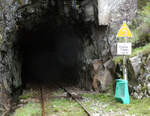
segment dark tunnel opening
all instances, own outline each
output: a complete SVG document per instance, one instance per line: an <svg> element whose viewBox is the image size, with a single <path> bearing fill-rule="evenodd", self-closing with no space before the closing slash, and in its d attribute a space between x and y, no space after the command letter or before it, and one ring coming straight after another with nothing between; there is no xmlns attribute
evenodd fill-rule
<svg viewBox="0 0 150 116"><path fill-rule="evenodd" d="M16 34L16 40L14 43L16 53L16 57L22 59L18 63L22 65L21 76L22 84L23 86L30 82L34 81L42 83L56 82L60 81L62 82L80 84L81 80L82 80L91 74L86 74L86 61L87 57L93 59L93 57L97 57L97 55L93 54L95 45L91 36L92 32L91 25L95 26L94 25L91 20L92 20L94 15L87 15L87 16L92 17L90 21L86 22L85 20L86 18L86 12L81 8L84 8L84 5L82 6L80 1L77 2L76 7L74 7L74 3L70 3L68 0L59 2L56 0L56 4L51 3L51 1L47 2L47 7L43 7L44 3L40 3L36 7L31 5L24 8L20 8L17 12L16 22L18 26ZM33 12L29 12L33 6ZM86 4L92 5L92 3L88 3ZM19 55L18 53L19 50ZM88 83L88 78L87 81Z"/></svg>
<svg viewBox="0 0 150 116"><path fill-rule="evenodd" d="M73 26L64 25L54 30L51 30L50 27L40 26L35 30L28 30L24 28L19 33L19 40L20 50L19 50L22 57L22 83L24 87L28 83L37 82L44 83L59 82L76 84L78 82L79 76L79 64L81 49L80 37L77 35Z"/></svg>

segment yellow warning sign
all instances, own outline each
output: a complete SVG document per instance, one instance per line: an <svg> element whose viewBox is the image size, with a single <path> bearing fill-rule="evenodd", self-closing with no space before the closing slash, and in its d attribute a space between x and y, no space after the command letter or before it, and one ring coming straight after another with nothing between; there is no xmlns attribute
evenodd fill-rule
<svg viewBox="0 0 150 116"><path fill-rule="evenodd" d="M127 26L126 22L123 22L123 24L117 35L117 37L132 37L132 34L129 28L128 29L128 24Z"/></svg>

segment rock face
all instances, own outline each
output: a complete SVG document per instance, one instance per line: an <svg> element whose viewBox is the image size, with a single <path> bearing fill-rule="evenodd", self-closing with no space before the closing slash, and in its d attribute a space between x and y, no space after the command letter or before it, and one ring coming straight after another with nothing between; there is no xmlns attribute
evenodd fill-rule
<svg viewBox="0 0 150 116"><path fill-rule="evenodd" d="M104 69L104 74L102 75L110 75L105 69L108 66L106 62L111 58L112 54L116 54L111 52L114 47L114 41L115 35L121 24L123 20L127 20L129 23L136 14L136 7L137 5L136 0L124 0L121 2L116 2L118 3L115 8L109 8L108 14L105 9L100 9L100 7L97 7L97 1L99 6L109 6L109 2L105 0L93 1L89 0L85 0L81 3L77 4L82 7L77 7L69 8L75 4L66 5L62 3L66 1L64 0L60 1L56 0L15 0L11 1L7 0L1 0L0 7L0 35L2 35L2 41L0 49L0 85L2 84L5 86L0 86L2 88L8 93L8 95L13 94L22 84L21 80L22 68L22 55L19 50L20 48L19 41L18 43L20 37L19 32L24 33L25 30L33 32L35 31L38 32L37 27L41 27L41 28L50 26L50 31L59 29L63 25L72 25L77 30L77 34L81 36L80 42L82 50L78 64L79 70L78 72L80 76L80 82L83 87L90 88L92 87L92 83L89 81L93 79L91 75L92 72L90 67L91 67L93 60L97 59L101 59L107 65ZM107 76L104 76L103 81L107 80L111 83L112 78L107 78ZM107 83L101 81L103 88L107 87ZM98 10L99 14L103 14L102 18L99 17L99 27L98 24ZM104 19L107 19L105 24ZM2 103L1 100L0 98L0 103ZM0 92L0 96L2 95Z"/></svg>
<svg viewBox="0 0 150 116"><path fill-rule="evenodd" d="M103 60L95 59L93 62L93 67L94 71L93 78L93 82L92 84L94 89L98 91L103 91L103 92L109 89L110 86L113 85L113 79L115 78L114 76L115 70L114 72L115 67L114 69L115 66L111 60L107 61L104 65L102 61Z"/></svg>
<svg viewBox="0 0 150 116"><path fill-rule="evenodd" d="M135 77L131 77L132 75L129 75L129 78L133 78L135 79L130 79L129 82L129 86L131 95L135 98L140 99L145 98L143 97L148 97L150 96L149 91L150 93L149 89L150 81L150 72L149 68L150 70L149 60L150 62L149 55L141 55L140 53L140 55L130 58L130 63L131 63L130 67L133 68L133 71L129 70L127 71L131 74L131 72L134 76Z"/></svg>
<svg viewBox="0 0 150 116"><path fill-rule="evenodd" d="M17 27L16 26L15 17L14 17L16 9L20 6L19 5L16 1L16 3L14 3L11 1L0 0L0 32L2 36L2 41L0 47L0 89L4 92L0 92L0 99L0 103L4 103L5 100L5 103L10 103L9 100L10 94L12 94L12 91L21 86L21 66L20 61L18 56L17 51L14 50L14 45L16 34ZM5 107L6 104L0 104L0 107L4 108L4 110L8 110Z"/></svg>
<svg viewBox="0 0 150 116"><path fill-rule="evenodd" d="M134 78L137 77L139 75L142 64L142 57L140 56L136 56L129 59L129 60L133 69L133 73L135 77L131 77L132 79L136 79Z"/></svg>

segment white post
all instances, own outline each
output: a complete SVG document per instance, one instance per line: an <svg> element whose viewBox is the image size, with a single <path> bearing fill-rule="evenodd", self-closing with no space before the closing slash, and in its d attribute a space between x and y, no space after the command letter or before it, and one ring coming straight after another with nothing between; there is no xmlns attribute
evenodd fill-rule
<svg viewBox="0 0 150 116"><path fill-rule="evenodd" d="M126 62L127 64L126 60L126 56L124 54L123 59L123 76L126 81L127 79L127 73ZM125 42L127 42L127 37L123 38L125 39Z"/></svg>
<svg viewBox="0 0 150 116"><path fill-rule="evenodd" d="M123 75L125 80L127 80L127 75L126 62L126 56L124 56L123 59Z"/></svg>

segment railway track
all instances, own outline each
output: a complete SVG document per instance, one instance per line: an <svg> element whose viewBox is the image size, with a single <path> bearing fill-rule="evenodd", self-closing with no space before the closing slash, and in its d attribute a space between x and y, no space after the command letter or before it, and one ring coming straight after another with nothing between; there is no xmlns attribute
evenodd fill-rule
<svg viewBox="0 0 150 116"><path fill-rule="evenodd" d="M44 98L43 89L42 85L40 85L40 95L41 107L42 111L41 114L42 112L41 116L45 116L45 102Z"/></svg>
<svg viewBox="0 0 150 116"><path fill-rule="evenodd" d="M91 114L83 104L79 101L78 97L74 96L71 92L60 84L57 83L56 85L60 88L64 90L67 94L67 97L69 97L79 104L84 111L87 115L88 116L93 116ZM42 113L41 111L41 116L46 116L45 113L45 99L46 99L44 95L44 89L42 85L40 85L40 95L41 107Z"/></svg>

